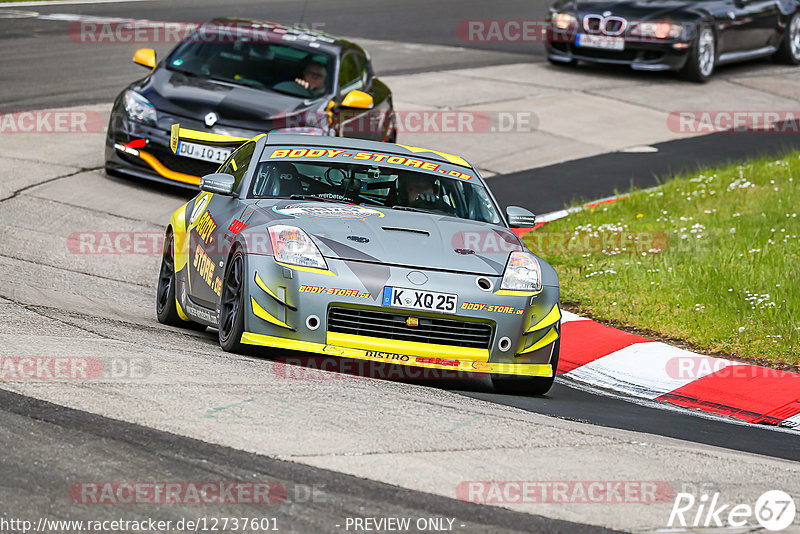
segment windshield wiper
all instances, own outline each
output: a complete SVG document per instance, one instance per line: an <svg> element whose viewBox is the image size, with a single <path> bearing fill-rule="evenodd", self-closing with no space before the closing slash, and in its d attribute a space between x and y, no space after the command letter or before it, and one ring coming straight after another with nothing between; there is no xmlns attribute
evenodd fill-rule
<svg viewBox="0 0 800 534"><path fill-rule="evenodd" d="M198 73L184 69L183 69L170 65L166 67L167 69L168 70L183 74L190 77L199 77Z"/></svg>
<svg viewBox="0 0 800 534"><path fill-rule="evenodd" d="M438 211L412 207L408 206L396 205L389 208L394 209L406 211L425 213L432 214L445 214L447 213Z"/></svg>
<svg viewBox="0 0 800 534"><path fill-rule="evenodd" d="M346 204L358 204L358 202L343 199L329 198L316 195L302 194L292 194L289 198L293 200L315 200L324 202L328 202Z"/></svg>

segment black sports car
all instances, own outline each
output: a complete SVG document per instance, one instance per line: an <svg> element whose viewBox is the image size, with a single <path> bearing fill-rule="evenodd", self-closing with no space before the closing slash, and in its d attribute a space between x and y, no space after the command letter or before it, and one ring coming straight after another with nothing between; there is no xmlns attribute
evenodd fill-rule
<svg viewBox="0 0 800 534"><path fill-rule="evenodd" d="M354 43L319 32L267 22L215 19L198 27L157 65L153 49L139 49L134 56L133 61L152 70L146 77L129 85L114 101L107 134L105 154L107 172L196 187L202 176L213 173L232 151L229 147L211 147L182 142L178 155L170 151L170 131L173 123L211 133L248 139L262 132L276 131L359 138L395 142L396 132L391 91L374 74L368 53Z"/></svg>
<svg viewBox="0 0 800 534"><path fill-rule="evenodd" d="M772 56L781 63L796 65L800 62L800 17L798 0L635 0L611 1L559 0L551 7L546 42L548 60L555 65L573 64L579 61L628 65L637 70L678 70L691 80L704 82L712 76L716 66L754 58Z"/></svg>

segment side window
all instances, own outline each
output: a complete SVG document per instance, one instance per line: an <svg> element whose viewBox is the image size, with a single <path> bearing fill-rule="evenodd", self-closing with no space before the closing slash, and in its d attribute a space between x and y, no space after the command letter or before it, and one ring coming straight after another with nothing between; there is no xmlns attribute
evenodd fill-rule
<svg viewBox="0 0 800 534"><path fill-rule="evenodd" d="M361 54L355 53L348 53L343 58L339 74L339 83L340 93L343 95L353 90L363 90L367 80L366 60Z"/></svg>
<svg viewBox="0 0 800 534"><path fill-rule="evenodd" d="M235 151L228 162L220 172L227 173L233 175L235 179L234 191L238 192L242 180L250 164L255 148L255 142L248 142Z"/></svg>

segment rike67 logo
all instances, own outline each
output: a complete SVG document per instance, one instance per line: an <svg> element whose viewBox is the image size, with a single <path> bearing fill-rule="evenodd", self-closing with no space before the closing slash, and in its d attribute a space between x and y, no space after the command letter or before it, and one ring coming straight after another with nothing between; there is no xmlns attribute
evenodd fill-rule
<svg viewBox="0 0 800 534"><path fill-rule="evenodd" d="M721 501L719 491L710 495L704 492L698 499L691 493L677 493L669 518L668 527L694 527L739 528L759 525L769 531L781 531L792 525L796 516L796 505L794 500L788 493L778 490L771 490L762 494L753 505L746 503L731 504Z"/></svg>

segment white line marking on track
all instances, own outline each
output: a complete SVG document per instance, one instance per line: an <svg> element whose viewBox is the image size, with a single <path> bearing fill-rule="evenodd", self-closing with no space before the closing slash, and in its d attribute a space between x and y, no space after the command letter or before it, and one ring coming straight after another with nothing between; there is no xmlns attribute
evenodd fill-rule
<svg viewBox="0 0 800 534"><path fill-rule="evenodd" d="M53 6L64 5L99 4L110 3L120 3L137 2L156 1L154 0L60 0L56 1L46 0L40 1L27 1L7 3L0 4L0 9L7 9L19 7Z"/></svg>

